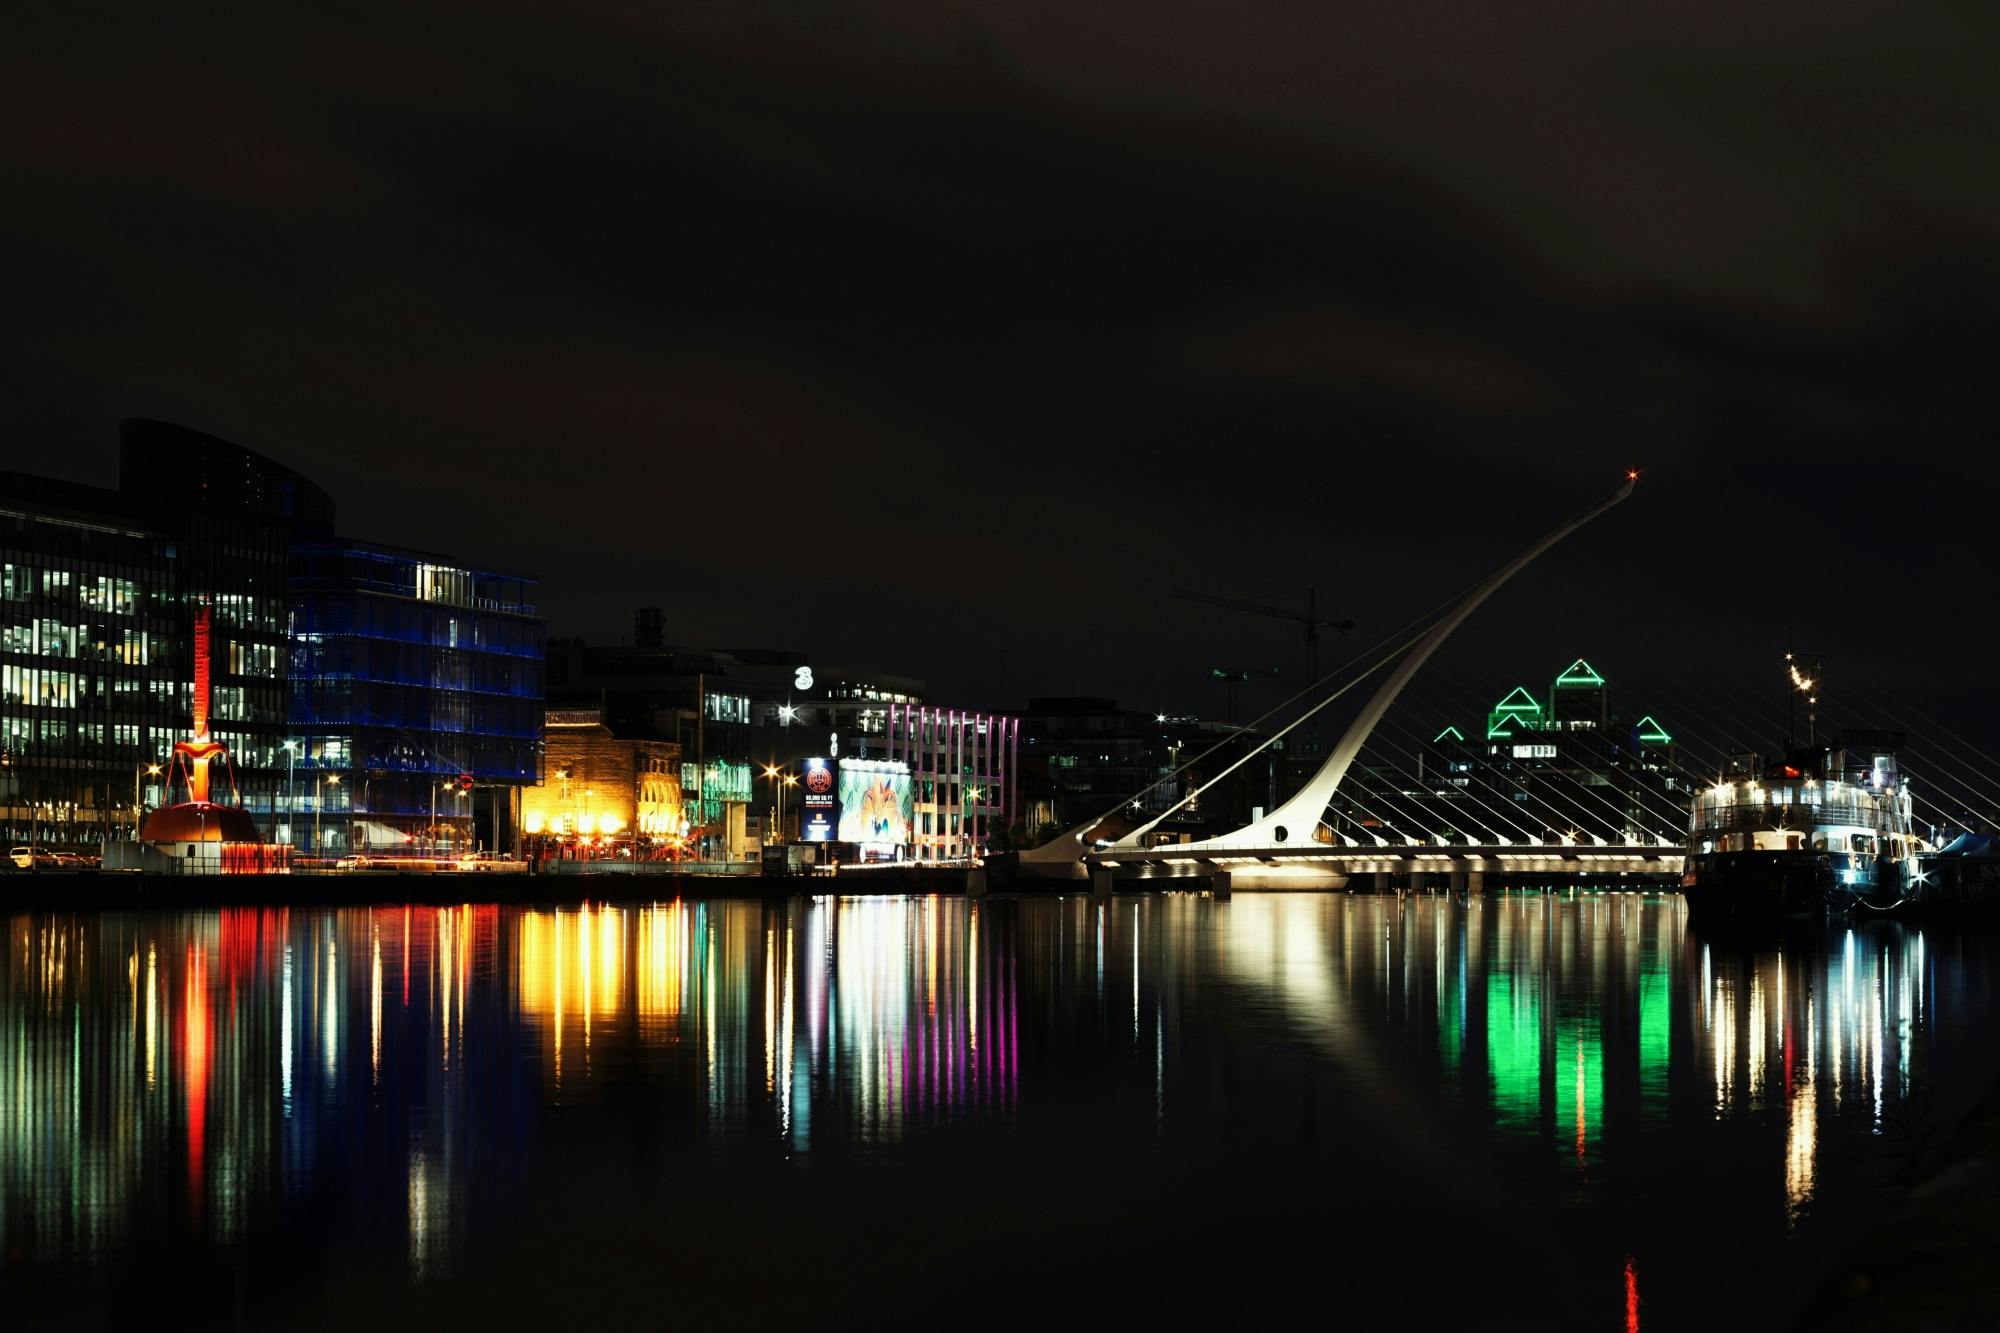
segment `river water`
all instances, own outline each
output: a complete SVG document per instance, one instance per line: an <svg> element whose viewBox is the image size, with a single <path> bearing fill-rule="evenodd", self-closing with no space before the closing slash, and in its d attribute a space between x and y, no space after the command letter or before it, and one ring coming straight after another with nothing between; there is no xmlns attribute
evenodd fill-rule
<svg viewBox="0 0 2000 1333"><path fill-rule="evenodd" d="M1481 900L1244 893L1223 902L1195 896L1043 899L867 898L535 908L490 906L15 914L0 959L0 1297L10 1315L128 1328L154 1323L587 1327L608 1320L705 1327L813 1319L890 1325L1154 1317L1238 1323L1289 1314L1423 1326L1450 1321L1609 1329L1784 1324L2000 1070L1987 1024L1999 960L1988 936L1889 925L1827 926L1748 946L1691 933L1678 897L1512 895Z"/></svg>

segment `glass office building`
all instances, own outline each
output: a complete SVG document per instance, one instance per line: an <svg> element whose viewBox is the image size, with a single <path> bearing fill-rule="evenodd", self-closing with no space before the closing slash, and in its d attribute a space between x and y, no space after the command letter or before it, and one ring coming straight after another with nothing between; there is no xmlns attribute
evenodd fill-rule
<svg viewBox="0 0 2000 1333"><path fill-rule="evenodd" d="M192 713L192 607L203 598L214 608L213 734L231 750L219 792L230 803L241 803L268 833L282 775L280 744L286 730L286 590L291 542L299 535L332 532L332 498L298 474L247 449L170 423L135 419L123 423L116 490L21 474L0 476L0 816L12 846L34 840L55 847L83 847L134 832L135 801L148 807L176 798L149 769L165 765L172 743L187 734Z"/></svg>
<svg viewBox="0 0 2000 1333"><path fill-rule="evenodd" d="M146 773L175 739L185 685L178 665L187 632L177 619L180 597L174 543L131 517L118 492L0 473L0 820L8 844L83 845L127 834L135 827L135 800L159 799L159 778Z"/></svg>
<svg viewBox="0 0 2000 1333"><path fill-rule="evenodd" d="M332 537L336 508L329 494L294 471L242 447L173 423L133 419L121 426L120 490L153 526L172 535L178 592L173 621L181 650L176 664L188 686L177 706L183 727L191 720L193 667L189 645L195 600L206 600L212 608L211 733L229 749L237 803L250 812L265 839L274 839L286 797L287 677L290 555L294 542Z"/></svg>
<svg viewBox="0 0 2000 1333"><path fill-rule="evenodd" d="M298 473L242 447L168 422L123 422L116 489L18 473L0 474L0 820L10 847L30 841L79 851L136 832L135 799L146 809L186 797L163 786L171 746L192 728L194 606L212 606L211 733L230 749L230 764L217 772L217 799L246 808L265 838L309 848L316 813L329 847L510 846L518 786L536 781L542 708L543 632L524 580L413 552L336 540L333 498ZM460 793L459 775L472 774L473 790Z"/></svg>
<svg viewBox="0 0 2000 1333"><path fill-rule="evenodd" d="M517 837L520 788L539 782L544 688L544 624L530 600L532 581L398 548L350 542L301 543L294 551L291 585L291 715L297 752L284 837L303 849L333 855L419 851L512 850Z"/></svg>

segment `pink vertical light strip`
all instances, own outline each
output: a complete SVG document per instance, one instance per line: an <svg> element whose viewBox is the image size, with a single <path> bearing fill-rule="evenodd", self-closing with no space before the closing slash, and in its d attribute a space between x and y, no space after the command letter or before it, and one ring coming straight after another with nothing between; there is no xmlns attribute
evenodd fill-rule
<svg viewBox="0 0 2000 1333"><path fill-rule="evenodd" d="M1011 957L1006 980L1006 1015L1008 1050L1005 1083L1006 1102L1009 1107L1014 1106L1018 1085L1018 983Z"/></svg>
<svg viewBox="0 0 2000 1333"><path fill-rule="evenodd" d="M1010 736L1008 754L1006 788L1010 818L1018 809L1018 754L1020 718L1016 716L1010 720Z"/></svg>

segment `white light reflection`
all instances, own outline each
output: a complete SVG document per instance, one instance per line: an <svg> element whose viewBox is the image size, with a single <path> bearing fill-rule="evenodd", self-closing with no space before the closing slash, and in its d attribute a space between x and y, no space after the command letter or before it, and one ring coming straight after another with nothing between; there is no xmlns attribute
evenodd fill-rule
<svg viewBox="0 0 2000 1333"><path fill-rule="evenodd" d="M1753 969L1750 984L1750 1008L1747 1047L1749 1070L1749 1094L1753 1103L1761 1100L1765 1090L1766 1068L1766 1048L1765 995L1759 973Z"/></svg>
<svg viewBox="0 0 2000 1333"><path fill-rule="evenodd" d="M337 1074L338 1030L338 1004L336 944L330 923L325 941L324 960L326 975L321 1033L324 1083L329 1090L334 1086Z"/></svg>
<svg viewBox="0 0 2000 1333"><path fill-rule="evenodd" d="M1809 1063L1806 1077L1794 1091L1788 1119L1785 1152L1785 1175L1789 1223L1795 1227L1814 1194L1817 1142L1817 1095L1813 1072Z"/></svg>
<svg viewBox="0 0 2000 1333"><path fill-rule="evenodd" d="M281 1098L284 1115L289 1119L292 1113L293 1055L293 948L288 939L283 948L282 967L280 1044L281 1062ZM152 964L149 951L149 973Z"/></svg>

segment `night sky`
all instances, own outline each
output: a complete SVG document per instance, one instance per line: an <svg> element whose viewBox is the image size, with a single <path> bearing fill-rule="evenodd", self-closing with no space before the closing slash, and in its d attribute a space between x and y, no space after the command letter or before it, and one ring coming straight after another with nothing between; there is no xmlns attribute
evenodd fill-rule
<svg viewBox="0 0 2000 1333"><path fill-rule="evenodd" d="M1477 621L1497 678L1547 676L1572 657L1765 680L1788 629L1860 678L1945 709L1983 706L1991 658L2000 207L2000 11L1987 4L1178 3L397 4L304 8L34 6L1 52L6 411L0 466L110 483L119 417L161 415L291 463L336 493L345 531L538 573L552 633L616 640L637 603L662 604L681 643L795 645L819 658L926 676L939 703L989 703L1038 693L1110 693L1138 706L1219 712L1208 666L1272 664L1300 683L1295 630L1170 600L1175 587L1295 604L1316 583L1323 609L1385 632L1644 467L1639 495L1531 570Z"/></svg>

